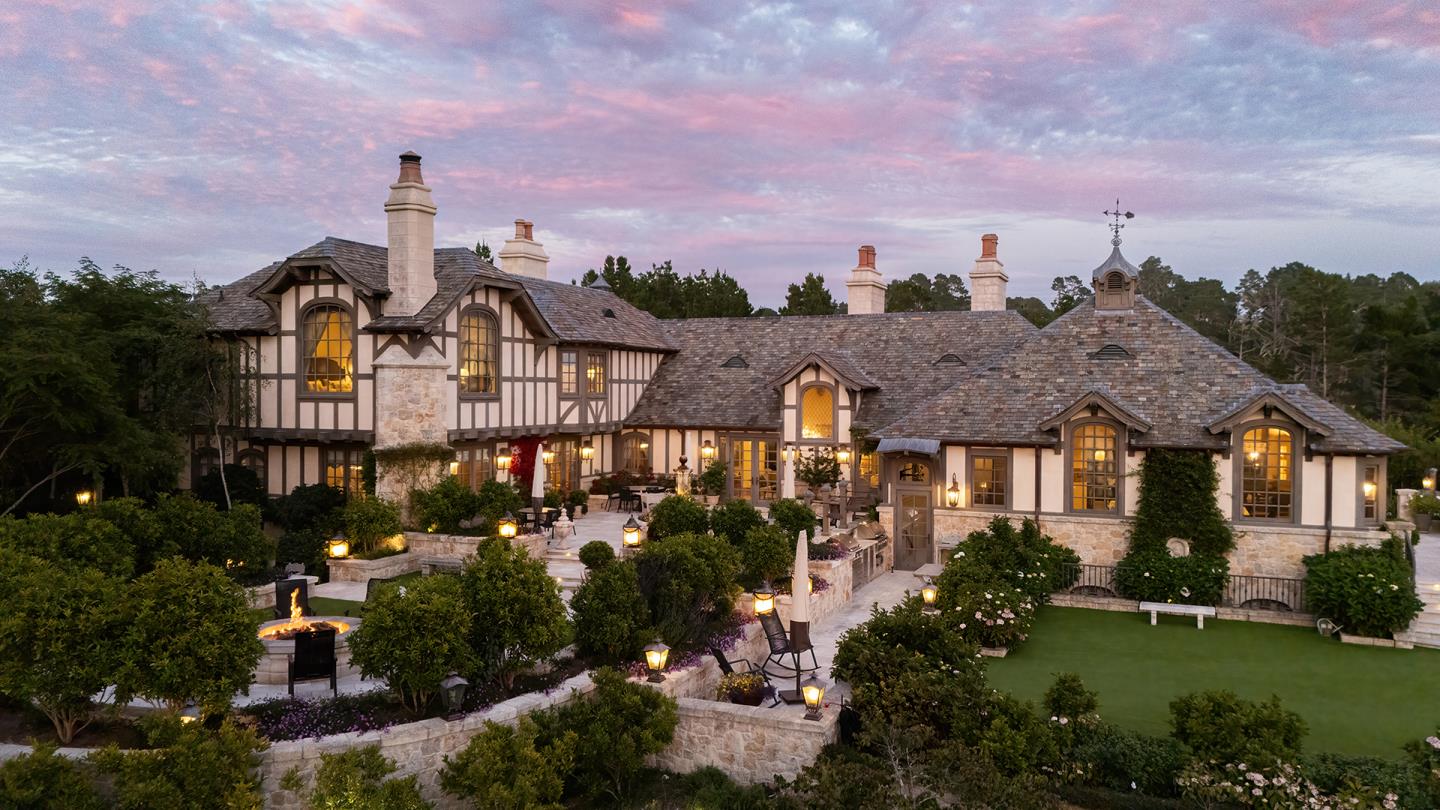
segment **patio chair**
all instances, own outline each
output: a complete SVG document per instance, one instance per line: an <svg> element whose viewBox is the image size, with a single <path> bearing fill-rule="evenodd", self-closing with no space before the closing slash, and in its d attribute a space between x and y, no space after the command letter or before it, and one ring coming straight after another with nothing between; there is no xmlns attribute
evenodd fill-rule
<svg viewBox="0 0 1440 810"><path fill-rule="evenodd" d="M622 498L622 490L614 489L607 494L605 505L605 511L615 511L620 509Z"/></svg>
<svg viewBox="0 0 1440 810"><path fill-rule="evenodd" d="M744 673L760 674L766 686L772 689L773 697L770 706L774 706L780 703L779 690L774 688L768 673L762 669L756 668L752 662L747 659L741 658L732 660L728 658L724 650L711 644L707 649L716 660L722 675L736 674L735 664L744 664Z"/></svg>
<svg viewBox="0 0 1440 810"><path fill-rule="evenodd" d="M289 695L293 698L295 682L328 679L333 695L338 696L337 665L335 648L336 632L334 626L299 632L294 635L295 651L287 656L287 676Z"/></svg>
<svg viewBox="0 0 1440 810"><path fill-rule="evenodd" d="M633 490L623 490L620 496L619 503L621 511L642 511L644 507L643 500L639 491Z"/></svg>
<svg viewBox="0 0 1440 810"><path fill-rule="evenodd" d="M769 655L759 669L768 673L772 665L784 672L793 675L815 671L819 669L813 645L809 645L802 649L794 649L783 625L775 611L759 615L759 619L766 636L769 647ZM807 667L803 666L802 655L808 652L811 658L811 666ZM784 659L789 655L794 664L787 664Z"/></svg>
<svg viewBox="0 0 1440 810"><path fill-rule="evenodd" d="M557 508L555 509L545 509L542 514L539 526L540 532L549 534L553 537L554 526L559 517L561 510Z"/></svg>
<svg viewBox="0 0 1440 810"><path fill-rule="evenodd" d="M277 581L275 585L274 619L286 619L290 617L291 594L295 591L299 592L298 602L303 616L314 615L308 603L308 581L302 577Z"/></svg>

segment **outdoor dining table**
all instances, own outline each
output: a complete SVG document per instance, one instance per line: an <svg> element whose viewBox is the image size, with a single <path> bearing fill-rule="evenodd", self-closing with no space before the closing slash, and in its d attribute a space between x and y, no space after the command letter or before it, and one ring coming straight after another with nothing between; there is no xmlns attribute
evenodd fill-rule
<svg viewBox="0 0 1440 810"><path fill-rule="evenodd" d="M649 509L670 495L674 494L673 490L665 490L652 487L636 486L626 488L633 494L638 495L644 509Z"/></svg>

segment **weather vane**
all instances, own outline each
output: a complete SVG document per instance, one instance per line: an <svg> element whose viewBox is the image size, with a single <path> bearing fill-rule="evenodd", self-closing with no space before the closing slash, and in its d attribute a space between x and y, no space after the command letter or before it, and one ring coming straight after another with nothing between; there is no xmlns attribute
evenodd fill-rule
<svg viewBox="0 0 1440 810"><path fill-rule="evenodd" d="M1101 212L1108 217L1113 217L1114 222L1108 226L1112 231L1112 245L1117 247L1122 243L1119 234L1125 226L1121 219L1129 220L1134 218L1134 213L1129 211L1122 211L1117 197L1115 204L1115 210Z"/></svg>

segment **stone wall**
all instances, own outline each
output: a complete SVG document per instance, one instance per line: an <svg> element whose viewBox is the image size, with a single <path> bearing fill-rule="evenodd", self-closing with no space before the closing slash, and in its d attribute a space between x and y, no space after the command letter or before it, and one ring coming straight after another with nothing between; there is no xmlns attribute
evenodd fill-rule
<svg viewBox="0 0 1440 810"><path fill-rule="evenodd" d="M1230 573L1234 575L1246 575L1303 578L1306 572L1302 562L1303 556L1325 552L1326 543L1324 529L1292 527L1258 527L1250 525L1236 526L1236 548L1230 555ZM1390 535L1382 530L1336 529L1331 531L1330 548L1335 549L1344 545L1377 546Z"/></svg>
<svg viewBox="0 0 1440 810"><path fill-rule="evenodd" d="M375 412L375 449L381 449L413 444L448 445L447 411L450 395L446 375L451 365L433 346L425 346L414 357L400 345L391 345L374 361L375 401L386 405ZM441 474L440 466L414 480L407 480L410 476L379 462L377 469L376 496L397 503L408 510L410 489L425 488L437 482Z"/></svg>
<svg viewBox="0 0 1440 810"><path fill-rule="evenodd" d="M473 556L479 543L486 538L463 535L453 535L407 531L405 537L408 549L422 557L446 557L463 559ZM522 546L532 559L545 559L548 539L542 534L519 535L511 541L512 545Z"/></svg>
<svg viewBox="0 0 1440 810"><path fill-rule="evenodd" d="M420 556L412 550L400 554L373 560L353 558L327 560L330 582L367 582L371 579L392 577L420 570Z"/></svg>
<svg viewBox="0 0 1440 810"><path fill-rule="evenodd" d="M654 765L683 773L709 766L716 767L738 781L746 784L772 781L775 775L792 778L815 760L824 746L838 740L838 706L826 707L820 721L805 720L802 706L752 707L696 698L680 698L677 707L678 721L673 742L667 749L651 759Z"/></svg>
<svg viewBox="0 0 1440 810"><path fill-rule="evenodd" d="M1065 515L1042 515L1040 521L1042 531L1060 543L1076 551L1085 564L1113 565L1123 557L1128 549L1128 540L1126 535L1131 523L1126 520ZM953 548L971 532L985 529L996 515L1006 515L1016 522L1033 515L959 509L936 509L934 531L938 549L943 553Z"/></svg>

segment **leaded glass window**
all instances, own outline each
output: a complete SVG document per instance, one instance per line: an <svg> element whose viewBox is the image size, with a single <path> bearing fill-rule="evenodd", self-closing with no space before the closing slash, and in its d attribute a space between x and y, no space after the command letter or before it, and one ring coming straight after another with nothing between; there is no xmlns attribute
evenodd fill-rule
<svg viewBox="0 0 1440 810"><path fill-rule="evenodd" d="M1293 458L1293 440L1291 432L1283 428L1266 426L1250 429L1242 438L1241 515L1246 518L1266 520L1289 521L1293 518L1294 477Z"/></svg>
<svg viewBox="0 0 1440 810"><path fill-rule="evenodd" d="M482 311L471 311L462 316L459 327L460 349L459 391L466 394L495 394L498 390L498 328L492 315Z"/></svg>
<svg viewBox="0 0 1440 810"><path fill-rule="evenodd" d="M801 435L802 439L834 439L834 419L835 411L833 390L826 386L816 385L804 389L801 400L802 428Z"/></svg>
<svg viewBox="0 0 1440 810"><path fill-rule="evenodd" d="M1072 509L1076 511L1089 511L1118 512L1118 483L1117 432L1112 426L1101 424L1084 424L1074 429L1072 437L1073 446L1072 465Z"/></svg>
<svg viewBox="0 0 1440 810"><path fill-rule="evenodd" d="M303 372L306 392L320 394L350 393L353 389L354 359L353 355L352 320L349 311L338 305L319 305L306 311L302 325L304 359Z"/></svg>

